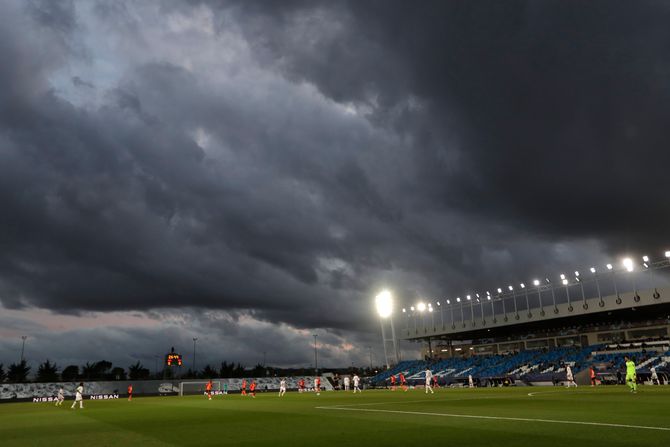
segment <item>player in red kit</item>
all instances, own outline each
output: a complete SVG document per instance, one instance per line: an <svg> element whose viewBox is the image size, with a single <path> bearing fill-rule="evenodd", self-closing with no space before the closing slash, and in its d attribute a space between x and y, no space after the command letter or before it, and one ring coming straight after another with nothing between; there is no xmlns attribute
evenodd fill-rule
<svg viewBox="0 0 670 447"><path fill-rule="evenodd" d="M303 378L302 377L299 381L298 386L299 384L299 392L301 393L305 391L305 382Z"/></svg>
<svg viewBox="0 0 670 447"><path fill-rule="evenodd" d="M213 381L209 380L206 385L206 393L208 397L209 401L210 400L212 399L211 395L212 387L212 382Z"/></svg>
<svg viewBox="0 0 670 447"><path fill-rule="evenodd" d="M246 379L244 379L242 380L241 389L241 395L247 395L246 389L247 385L247 383Z"/></svg>
<svg viewBox="0 0 670 447"><path fill-rule="evenodd" d="M128 401L130 401L132 400L132 396L133 388L132 384L129 384L127 390L128 397Z"/></svg>
<svg viewBox="0 0 670 447"><path fill-rule="evenodd" d="M396 387L396 379L394 375L391 375L390 378L391 390L394 391L395 391Z"/></svg>
<svg viewBox="0 0 670 447"><path fill-rule="evenodd" d="M256 383L253 379L250 385L250 393L253 398L255 398L256 392L255 393L256 387Z"/></svg>
<svg viewBox="0 0 670 447"><path fill-rule="evenodd" d="M408 389L406 382L406 380L404 375L401 371L401 373L399 373L399 378L401 386L404 391L407 391Z"/></svg>

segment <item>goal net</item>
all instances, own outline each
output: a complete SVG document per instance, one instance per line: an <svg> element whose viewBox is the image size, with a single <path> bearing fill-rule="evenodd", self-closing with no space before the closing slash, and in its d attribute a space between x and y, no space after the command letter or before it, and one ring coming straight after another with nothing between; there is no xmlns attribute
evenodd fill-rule
<svg viewBox="0 0 670 447"><path fill-rule="evenodd" d="M186 381L179 383L179 396L199 394L205 394L206 390L206 385L209 381ZM216 381L212 380L212 394L221 394L222 390L222 385L220 381Z"/></svg>

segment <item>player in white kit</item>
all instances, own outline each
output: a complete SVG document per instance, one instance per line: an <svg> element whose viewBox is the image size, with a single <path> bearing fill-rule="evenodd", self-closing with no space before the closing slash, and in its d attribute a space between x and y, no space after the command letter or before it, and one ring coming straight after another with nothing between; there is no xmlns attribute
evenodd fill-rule
<svg viewBox="0 0 670 447"><path fill-rule="evenodd" d="M432 381L433 374L429 368L427 368L425 374L425 381L426 379L425 386L425 392L427 395L429 391L432 395L434 392L431 385Z"/></svg>
<svg viewBox="0 0 670 447"><path fill-rule="evenodd" d="M350 389L350 378L349 376L345 376L343 380L344 384L344 389L345 391L349 391Z"/></svg>
<svg viewBox="0 0 670 447"><path fill-rule="evenodd" d="M280 382L280 383L279 397L283 397L286 392L286 381L283 377Z"/></svg>
<svg viewBox="0 0 670 447"><path fill-rule="evenodd" d="M468 387L470 388L474 388L474 384L473 380L472 375L468 375Z"/></svg>
<svg viewBox="0 0 670 447"><path fill-rule="evenodd" d="M64 400L64 390L61 386L58 391L57 398L55 406L60 406L63 404Z"/></svg>
<svg viewBox="0 0 670 447"><path fill-rule="evenodd" d="M360 381L360 379L358 375L356 374L354 374L353 379L353 391L354 393L358 392L360 393L362 392L359 387Z"/></svg>
<svg viewBox="0 0 670 447"><path fill-rule="evenodd" d="M566 373L567 385L565 386L569 387L573 384L576 388L578 386L574 380L573 372L569 364L566 367Z"/></svg>
<svg viewBox="0 0 670 447"><path fill-rule="evenodd" d="M83 392L84 388L83 387L83 383L80 383L78 387L76 389L75 401L73 403L71 407L71 409L75 409L77 402L79 402L80 409L83 409Z"/></svg>

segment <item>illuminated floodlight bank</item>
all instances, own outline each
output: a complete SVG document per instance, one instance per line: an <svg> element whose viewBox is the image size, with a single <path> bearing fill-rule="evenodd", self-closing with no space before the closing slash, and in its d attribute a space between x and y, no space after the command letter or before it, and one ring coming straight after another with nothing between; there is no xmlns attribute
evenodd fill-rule
<svg viewBox="0 0 670 447"><path fill-rule="evenodd" d="M633 262L631 258L627 258L623 259L622 263L624 267L628 272L632 272L634 270L634 266Z"/></svg>
<svg viewBox="0 0 670 447"><path fill-rule="evenodd" d="M417 305L417 310L420 312L424 312L426 309L426 304L423 302L419 302Z"/></svg>
<svg viewBox="0 0 670 447"><path fill-rule="evenodd" d="M393 302L391 293L387 290L385 290L376 295L375 302L376 306L378 315L382 318L387 318L392 314L393 306Z"/></svg>

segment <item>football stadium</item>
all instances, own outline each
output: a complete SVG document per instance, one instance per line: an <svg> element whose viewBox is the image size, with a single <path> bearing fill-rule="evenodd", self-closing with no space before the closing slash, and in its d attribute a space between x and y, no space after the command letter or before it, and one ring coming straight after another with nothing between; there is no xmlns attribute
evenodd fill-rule
<svg viewBox="0 0 670 447"><path fill-rule="evenodd" d="M356 371L335 370L317 375L229 378L217 377L216 372L205 380L186 379L3 384L0 425L5 445L67 445L78 442L112 445L135 442L147 445L338 445L342 443L399 445L416 442L439 442L444 437L460 445L563 445L567 442L628 446L657 444L670 441L670 428L667 413L670 348L670 291L666 272L670 267L670 251L661 260L624 258L619 266L590 267L587 273L557 274L556 281L544 278L438 301L421 301L398 308L391 291L384 290L375 297L385 350L386 365L380 373L361 378ZM398 343L403 340L421 344L422 359L399 359ZM165 356L165 368L181 367L182 357L173 350Z"/></svg>
<svg viewBox="0 0 670 447"><path fill-rule="evenodd" d="M293 447L670 447L670 0L0 0L0 447L206 446Z"/></svg>

